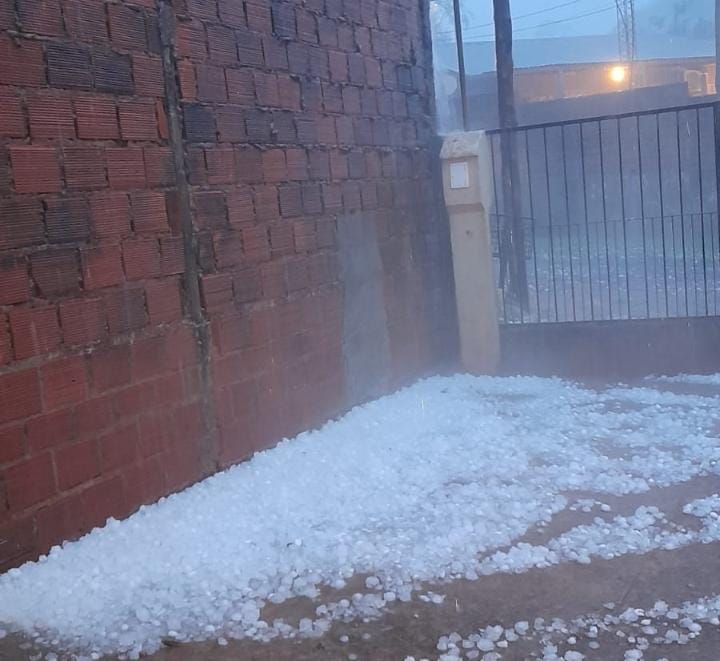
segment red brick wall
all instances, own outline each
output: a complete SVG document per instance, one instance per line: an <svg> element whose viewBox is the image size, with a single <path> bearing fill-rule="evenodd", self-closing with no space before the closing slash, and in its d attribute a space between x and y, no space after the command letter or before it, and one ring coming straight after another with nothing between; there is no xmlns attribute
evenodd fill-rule
<svg viewBox="0 0 720 661"><path fill-rule="evenodd" d="M394 386L448 364L453 359L455 335L446 222L440 208L430 106L432 80L424 3L413 0L180 0L158 12L154 1L48 0L0 0L0 568L16 564L101 524L109 516L125 516L140 506L341 412L352 403L345 395L342 353L343 290L338 259L336 224L339 215L355 212L377 232L382 263Z"/></svg>

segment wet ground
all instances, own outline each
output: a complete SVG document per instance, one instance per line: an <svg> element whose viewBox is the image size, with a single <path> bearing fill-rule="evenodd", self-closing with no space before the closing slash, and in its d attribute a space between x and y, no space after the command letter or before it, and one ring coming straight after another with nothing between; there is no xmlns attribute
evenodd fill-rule
<svg viewBox="0 0 720 661"><path fill-rule="evenodd" d="M214 642L167 647L152 657L155 661L248 660L298 661L314 659L402 660L407 657L437 659L440 654L436 646L440 637L455 632L464 637L486 626L500 624L507 628L522 620L561 618L566 621L592 613L619 613L628 607L650 608L659 599L677 607L685 601L720 594L720 543L696 544L676 550L624 556L610 560L594 559L590 565L565 564L514 575L500 574L426 588L446 597L442 604L425 603L416 599L409 603L397 603L380 619L368 622L336 623L328 634L319 639L283 640L266 643L230 641L226 647ZM720 476L698 478L684 484L626 497L597 497L612 508L611 516L632 513L639 505L656 505L677 526L692 529L698 520L681 512L685 502L720 492ZM714 661L720 658L720 627L704 625L702 632L686 645L652 645L642 659L672 659ZM574 526L592 521L600 512L596 509L591 512L563 510L546 528L528 532L523 541L540 544ZM591 660L623 659L625 651L634 647L617 634L617 627L597 638L601 648L592 651L582 639L574 647ZM538 637L512 644L499 658L513 660L543 658ZM290 619L311 615L315 604L305 598L263 612L266 619L282 615ZM0 641L0 660L30 659L33 650L22 649L23 641L8 637ZM593 498L594 494L568 494L570 503L576 498ZM562 656L566 634L556 638ZM362 584L347 586L350 594ZM616 605L610 610L604 606L610 602Z"/></svg>

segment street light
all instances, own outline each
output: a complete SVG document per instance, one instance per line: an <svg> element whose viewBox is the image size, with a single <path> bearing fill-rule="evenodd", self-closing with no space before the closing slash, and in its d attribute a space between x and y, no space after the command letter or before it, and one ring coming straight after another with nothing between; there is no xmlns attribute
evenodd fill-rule
<svg viewBox="0 0 720 661"><path fill-rule="evenodd" d="M610 68L609 73L609 77L611 81L617 84L621 84L627 79L628 71L626 66L621 65L617 65Z"/></svg>

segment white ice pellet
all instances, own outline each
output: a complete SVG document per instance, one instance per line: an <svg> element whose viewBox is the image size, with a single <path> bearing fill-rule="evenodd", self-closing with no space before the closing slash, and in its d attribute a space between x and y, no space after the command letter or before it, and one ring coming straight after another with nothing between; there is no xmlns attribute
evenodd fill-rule
<svg viewBox="0 0 720 661"><path fill-rule="evenodd" d="M639 615L636 609L629 608L621 614L620 617L621 620L627 623L632 623L638 621Z"/></svg>
<svg viewBox="0 0 720 661"><path fill-rule="evenodd" d="M504 631L502 626L498 625L494 625L486 628L484 632L484 636L491 641L494 642L498 641L502 636Z"/></svg>
<svg viewBox="0 0 720 661"><path fill-rule="evenodd" d="M642 632L647 635L654 635L658 633L658 629L654 626L650 625L647 625L642 627Z"/></svg>
<svg viewBox="0 0 720 661"><path fill-rule="evenodd" d="M583 654L577 651L572 650L565 652L564 657L563 657L565 661L581 661L585 658Z"/></svg>
<svg viewBox="0 0 720 661"><path fill-rule="evenodd" d="M526 634L530 627L529 623L526 621L520 621L515 623L514 628L518 635L522 636Z"/></svg>

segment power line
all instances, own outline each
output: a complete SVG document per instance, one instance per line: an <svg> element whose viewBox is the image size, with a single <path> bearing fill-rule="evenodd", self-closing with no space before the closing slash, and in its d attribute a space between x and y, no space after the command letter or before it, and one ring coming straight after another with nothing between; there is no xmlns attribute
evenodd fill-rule
<svg viewBox="0 0 720 661"><path fill-rule="evenodd" d="M524 14L517 15L512 17L513 22L526 18L538 15L576 4L587 0L571 0L567 2ZM463 33L481 28L494 26L494 22L490 22L469 26L463 28ZM454 30L437 31L435 34L449 34L454 33Z"/></svg>
<svg viewBox="0 0 720 661"><path fill-rule="evenodd" d="M616 11L616 5L611 6L561 19L519 28L513 30L513 34L534 29L573 21L590 16L611 11ZM489 34L477 35L473 36L477 39L490 38L494 37L494 33L487 33Z"/></svg>
<svg viewBox="0 0 720 661"><path fill-rule="evenodd" d="M616 9L615 4L604 8L577 15L563 19L559 19L531 26L523 27L512 31L514 32L525 31L533 29L576 20L586 17L610 11L615 11Z"/></svg>

